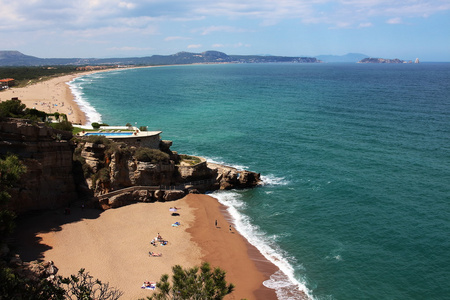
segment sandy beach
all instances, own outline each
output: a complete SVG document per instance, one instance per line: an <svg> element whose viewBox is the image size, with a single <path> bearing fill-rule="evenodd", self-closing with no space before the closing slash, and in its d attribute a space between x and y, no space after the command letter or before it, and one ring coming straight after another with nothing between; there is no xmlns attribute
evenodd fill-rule
<svg viewBox="0 0 450 300"><path fill-rule="evenodd" d="M88 73L88 72L57 77L21 88L11 88L4 91L0 92L0 100L3 101L9 100L14 97L16 97L29 108L34 108L49 113L53 113L57 112L66 114L70 122L78 124L86 124L86 117L74 100L74 96L71 91L67 83L75 78Z"/></svg>
<svg viewBox="0 0 450 300"><path fill-rule="evenodd" d="M214 267L219 267L227 271L226 280L235 284L237 289L225 299L276 299L275 292L262 286L262 282L276 271L276 267L267 261L232 228L230 233L230 225L222 211L223 207L213 198L205 195L189 195L182 199L174 202L138 203L120 208L103 211L72 206L70 215L64 215L63 210L47 212L27 218L21 222L18 228L19 253L24 260L52 260L59 269L58 274L65 276L76 273L79 269L84 268L97 278L124 292L122 299L136 299L148 296L153 291L140 288L144 281L158 281L163 273L171 274L171 266L178 264L186 268L201 264L202 261L208 261ZM158 233L170 243L164 246L153 246L149 243ZM172 216L169 209L174 206L178 207L179 216ZM148 251L162 253L162 257L149 257ZM181 226L175 227L171 225L179 221ZM217 228L214 221L218 222Z"/></svg>
<svg viewBox="0 0 450 300"><path fill-rule="evenodd" d="M144 281L158 281L162 274L172 274L171 267L178 264L186 268L200 265L202 261L207 261L214 267L219 267L227 272L227 281L236 285L236 290L225 299L276 299L275 291L264 287L262 283L270 277L278 268L268 261L234 229L231 219L226 213L226 208L215 199L205 195L189 195L180 200L164 203L138 203L120 208L103 211L92 209L82 209L79 204L72 206L70 215L64 215L63 210L51 211L28 217L19 225L17 238L20 254L25 261L38 260L52 260L59 269L59 275L68 276L84 268L93 276L125 292L122 299L133 299L144 298L153 292L140 288ZM58 77L23 88L14 88L0 93L0 100L5 101L17 96L26 106L51 113L58 112L67 114L70 122L86 124L86 117L77 105L67 83L77 77L91 72L86 72ZM168 245L154 247L149 242L159 233L164 239L169 241ZM171 216L169 209L173 206L180 207L179 216ZM149 257L149 251L162 253L162 257ZM177 221L182 225L177 227L171 225Z"/></svg>

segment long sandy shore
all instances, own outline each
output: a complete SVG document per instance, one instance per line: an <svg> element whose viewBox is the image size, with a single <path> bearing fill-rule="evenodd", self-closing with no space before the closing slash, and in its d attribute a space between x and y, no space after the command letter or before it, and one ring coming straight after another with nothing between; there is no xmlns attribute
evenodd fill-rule
<svg viewBox="0 0 450 300"><path fill-rule="evenodd" d="M60 276L74 274L83 267L94 276L125 292L123 299L138 299L149 295L152 291L139 288L144 281L159 281L161 274L171 274L171 267L176 264L188 267L199 265L203 261L209 261L213 267L219 267L227 271L227 280L237 285L235 291L226 299L276 299L275 291L264 287L262 283L270 277L278 268L268 261L235 230L225 213L225 207L219 204L217 200L205 195L189 195L181 200L164 203L139 203L117 209L112 209L102 212L97 210L72 207L70 216L54 211L30 218L21 224L18 234L22 258L26 260L52 260L59 269ZM67 114L70 122L86 124L86 116L77 105L67 83L77 77L91 72L58 77L23 88L14 88L0 93L0 100L5 101L17 96L26 106L51 113L58 112ZM170 243L165 246L151 246L150 242L158 233ZM180 216L174 217L168 212L171 206L181 207ZM149 257L148 251L163 253L162 257ZM181 222L181 227L170 226L177 221ZM218 227L214 226L217 219Z"/></svg>
<svg viewBox="0 0 450 300"><path fill-rule="evenodd" d="M29 108L34 108L49 113L53 113L57 112L66 114L70 122L78 124L86 124L87 119L85 113L82 111L74 100L74 96L67 83L82 75L91 73L93 72L86 72L57 77L20 88L15 88L13 87L4 91L0 92L0 100L5 101L10 99L16 97Z"/></svg>
<svg viewBox="0 0 450 300"><path fill-rule="evenodd" d="M64 215L63 211L53 211L27 218L20 223L17 239L19 244L19 252L24 260L52 260L59 269L58 274L65 276L72 274L83 268L95 277L125 292L121 299L139 299L151 295L153 291L140 288L144 281L158 281L162 274L171 274L171 266L178 264L186 268L200 265L202 261L207 261L214 267L219 267L227 272L226 280L236 285L236 290L225 299L276 299L275 292L263 286L262 282L278 269L262 257L257 250L247 243L245 239L232 228L230 233L230 224L221 210L225 209L213 198L206 195L189 195L182 199L174 202L140 203L101 212L94 209L82 209L80 205L72 206L70 215ZM169 242L164 246L154 246L149 243L158 233ZM173 205L178 208L179 216L173 216L169 210ZM149 257L149 251L161 253L162 257ZM178 221L181 226L171 226Z"/></svg>

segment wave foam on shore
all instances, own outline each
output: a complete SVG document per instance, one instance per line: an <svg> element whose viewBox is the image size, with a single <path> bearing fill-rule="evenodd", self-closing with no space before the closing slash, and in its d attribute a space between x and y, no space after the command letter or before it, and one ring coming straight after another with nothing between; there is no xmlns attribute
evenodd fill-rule
<svg viewBox="0 0 450 300"><path fill-rule="evenodd" d="M87 125L94 123L92 122L102 123L102 117L100 113L85 99L82 85L87 81L92 80L88 77L95 75L93 74L89 75L85 75L74 79L68 83L69 88L74 96L74 100L86 117Z"/></svg>
<svg viewBox="0 0 450 300"><path fill-rule="evenodd" d="M230 222L234 223L235 228L247 241L258 249L264 257L278 267L280 270L270 276L270 279L263 282L264 286L275 290L277 295L278 299L306 299L313 299L309 290L305 285L295 278L294 269L289 262L289 258L286 252L281 249L276 243L276 236L269 236L265 233L261 231L259 227L251 223L251 219L239 211L245 207L246 203L240 199L241 195L235 191L216 191L209 195L219 200L219 202L227 207L227 211L232 219Z"/></svg>

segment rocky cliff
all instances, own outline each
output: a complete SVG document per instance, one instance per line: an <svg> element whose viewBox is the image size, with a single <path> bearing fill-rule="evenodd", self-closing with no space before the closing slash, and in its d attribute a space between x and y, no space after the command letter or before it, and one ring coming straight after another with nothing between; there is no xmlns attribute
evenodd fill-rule
<svg viewBox="0 0 450 300"><path fill-rule="evenodd" d="M31 210L35 210L51 208L57 208L66 205L77 198L77 194L72 171L72 146L70 141L71 133L55 130L40 124L35 124L29 121L20 119L8 119L0 121L0 155L11 153L17 154L27 168L27 172L22 177L16 187L11 190L12 199L10 203L11 208L19 213Z"/></svg>
<svg viewBox="0 0 450 300"><path fill-rule="evenodd" d="M32 210L51 209L65 207L77 199L83 199L89 203L106 208L116 207L139 201L168 201L178 199L189 193L197 193L220 189L247 188L257 186L260 182L259 174L247 171L242 171L229 167L208 163L203 158L179 155L169 149L173 142L161 141L159 150L130 146L124 143L116 143L104 137L92 137L91 139L73 138L71 133L52 129L43 124L21 119L7 119L0 121L0 155L14 153L22 160L27 170L15 187L10 192L12 196L10 207L19 214Z"/></svg>
<svg viewBox="0 0 450 300"><path fill-rule="evenodd" d="M138 148L124 144L113 143L105 138L99 139L95 142L87 141L81 139L77 141L77 147L75 151L75 160L80 162L84 174L86 190L93 192L93 196L104 209L117 207L138 201L146 202L157 201L168 201L178 199L189 193L196 193L219 189L248 188L257 186L260 182L260 175L254 172L242 171L230 167L209 163L203 158L190 156L187 160L182 156L170 150L171 141L161 141L161 150L152 150L152 157L145 156L147 161L142 161ZM195 162L190 159L194 158Z"/></svg>

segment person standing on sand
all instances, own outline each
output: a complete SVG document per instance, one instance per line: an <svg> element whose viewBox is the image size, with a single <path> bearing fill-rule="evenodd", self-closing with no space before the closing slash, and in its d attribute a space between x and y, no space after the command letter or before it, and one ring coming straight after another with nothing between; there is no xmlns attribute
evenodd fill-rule
<svg viewBox="0 0 450 300"><path fill-rule="evenodd" d="M217 222L217 218L215 221L215 227L217 228L218 223Z"/></svg>
<svg viewBox="0 0 450 300"><path fill-rule="evenodd" d="M232 228L230 224L229 226L229 232L231 233L232 232Z"/></svg>

